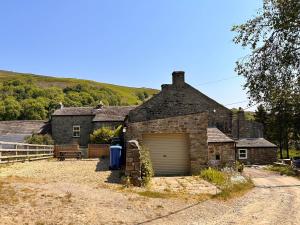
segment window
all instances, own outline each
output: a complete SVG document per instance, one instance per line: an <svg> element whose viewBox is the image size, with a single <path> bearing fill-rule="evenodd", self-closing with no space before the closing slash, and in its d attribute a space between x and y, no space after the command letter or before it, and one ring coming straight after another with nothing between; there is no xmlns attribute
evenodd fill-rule
<svg viewBox="0 0 300 225"><path fill-rule="evenodd" d="M239 149L239 153L238 151L239 155L239 159L247 159L247 149Z"/></svg>
<svg viewBox="0 0 300 225"><path fill-rule="evenodd" d="M220 154L216 154L215 156L215 160L220 160L221 159Z"/></svg>
<svg viewBox="0 0 300 225"><path fill-rule="evenodd" d="M73 128L73 137L80 137L80 126L78 125L74 125Z"/></svg>

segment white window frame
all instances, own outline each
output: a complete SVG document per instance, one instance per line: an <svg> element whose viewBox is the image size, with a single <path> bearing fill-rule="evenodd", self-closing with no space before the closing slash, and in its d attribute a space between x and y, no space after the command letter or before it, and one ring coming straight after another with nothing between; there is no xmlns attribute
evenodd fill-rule
<svg viewBox="0 0 300 225"><path fill-rule="evenodd" d="M73 125L73 131L72 129L73 134L73 137L77 137L76 138L80 137L80 125Z"/></svg>
<svg viewBox="0 0 300 225"><path fill-rule="evenodd" d="M247 149L238 149L238 153L239 159L247 159L248 154L247 153ZM245 156L242 156L241 158L241 154L245 154ZM241 153L241 150L246 152L242 153Z"/></svg>

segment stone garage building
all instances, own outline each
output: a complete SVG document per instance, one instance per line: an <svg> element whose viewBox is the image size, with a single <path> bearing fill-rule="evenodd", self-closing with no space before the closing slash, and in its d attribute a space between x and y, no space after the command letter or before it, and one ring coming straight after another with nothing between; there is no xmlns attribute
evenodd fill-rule
<svg viewBox="0 0 300 225"><path fill-rule="evenodd" d="M277 161L277 146L263 138L244 138L236 141L236 156L237 160L245 164L256 164L260 165L271 164Z"/></svg>
<svg viewBox="0 0 300 225"><path fill-rule="evenodd" d="M202 168L207 166L208 162L208 153L207 130L208 126L217 126L222 134L222 132L230 134L231 130L232 115L230 110L205 95L185 82L184 77L184 72L172 72L173 80L172 84L164 84L160 93L159 93L143 104L130 111L126 124L127 128L126 137L127 141L132 140L137 140L139 144L148 148L149 150L154 169L155 175L180 175L196 173ZM140 165L134 158L130 148L127 149L126 175L137 174ZM231 161L233 156L228 156L225 153L222 157L225 163L227 156ZM231 145L234 143L230 140Z"/></svg>
<svg viewBox="0 0 300 225"><path fill-rule="evenodd" d="M197 173L207 162L207 113L200 113L183 116L175 116L162 119L158 119L140 122L130 123L127 125L126 140L137 140L142 147L148 148L153 166L155 175L187 175L191 173ZM130 148L128 148L127 151L126 170L129 171L139 169L135 167L140 163L133 165L131 157Z"/></svg>

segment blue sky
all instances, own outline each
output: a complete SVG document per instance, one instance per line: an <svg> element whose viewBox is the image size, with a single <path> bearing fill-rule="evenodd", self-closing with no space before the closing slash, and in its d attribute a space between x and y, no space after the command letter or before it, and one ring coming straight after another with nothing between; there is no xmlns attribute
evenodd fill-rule
<svg viewBox="0 0 300 225"><path fill-rule="evenodd" d="M221 0L217 1L207 0L125 0L30 0L1 0L0 5L0 69L64 77L71 77L87 79L128 86L159 88L162 83L170 83L172 70L184 70L186 74L186 81L204 93L225 105L247 100L246 92L242 87L244 80L240 77L236 77L234 70L236 60L248 52L232 43L233 34L230 30L232 25L241 23L255 15L257 10L261 7L262 0ZM239 104L228 105L228 107L246 107L247 101ZM225 78L229 79L218 82L214 82Z"/></svg>

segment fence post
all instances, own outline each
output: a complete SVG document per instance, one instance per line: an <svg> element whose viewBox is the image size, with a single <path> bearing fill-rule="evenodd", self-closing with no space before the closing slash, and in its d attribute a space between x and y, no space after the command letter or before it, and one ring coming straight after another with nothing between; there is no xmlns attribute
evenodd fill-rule
<svg viewBox="0 0 300 225"><path fill-rule="evenodd" d="M29 150L28 152L29 146L27 145L25 145L25 149L27 149L26 153L27 157L27 160L30 161L29 152Z"/></svg>
<svg viewBox="0 0 300 225"><path fill-rule="evenodd" d="M2 143L0 143L0 164L2 160L1 156L2 158L2 150L1 152L2 148Z"/></svg>

